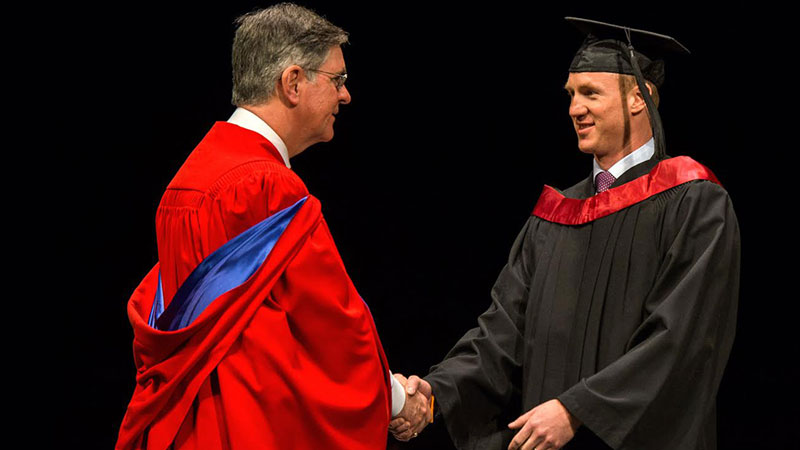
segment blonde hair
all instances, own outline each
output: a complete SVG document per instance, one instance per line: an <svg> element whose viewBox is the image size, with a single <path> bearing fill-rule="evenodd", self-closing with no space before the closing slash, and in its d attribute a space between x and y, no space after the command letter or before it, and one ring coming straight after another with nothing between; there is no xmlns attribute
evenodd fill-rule
<svg viewBox="0 0 800 450"><path fill-rule="evenodd" d="M623 96L629 93L637 84L635 77L632 75L620 74L620 91ZM647 80L645 80L646 85L650 88L650 95L652 99L655 106L658 107L660 98L659 95L658 90L654 83Z"/></svg>

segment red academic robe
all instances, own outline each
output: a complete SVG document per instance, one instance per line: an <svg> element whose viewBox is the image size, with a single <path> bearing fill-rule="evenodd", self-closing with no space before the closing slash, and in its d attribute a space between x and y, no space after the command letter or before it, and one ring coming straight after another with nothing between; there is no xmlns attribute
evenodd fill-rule
<svg viewBox="0 0 800 450"><path fill-rule="evenodd" d="M158 331L147 324L161 271L165 307L195 267L222 244L266 218L309 195L302 181L284 165L275 147L257 133L219 121L188 158L166 190L158 209L156 223L160 263L147 275L133 295L127 308L134 331L134 356L137 369L137 385L120 430L117 449L294 449L315 448L338 449L385 449L390 410L388 367L371 315L347 274L316 200L310 196L275 245L266 261L245 283L220 296L188 327L174 331Z"/></svg>

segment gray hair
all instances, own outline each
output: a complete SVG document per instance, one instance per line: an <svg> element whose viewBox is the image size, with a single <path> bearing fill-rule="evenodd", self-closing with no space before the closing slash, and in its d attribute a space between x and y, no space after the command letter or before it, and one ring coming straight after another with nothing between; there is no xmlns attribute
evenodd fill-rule
<svg viewBox="0 0 800 450"><path fill-rule="evenodd" d="M291 65L295 64L305 69L316 70L324 63L332 47L342 45L348 41L348 33L308 9L291 3L283 3L243 15L236 20L238 27L235 34L232 52L233 84L232 104L239 106L260 104L267 101L273 94L276 83L285 69ZM306 75L313 80L316 73L310 72Z"/></svg>

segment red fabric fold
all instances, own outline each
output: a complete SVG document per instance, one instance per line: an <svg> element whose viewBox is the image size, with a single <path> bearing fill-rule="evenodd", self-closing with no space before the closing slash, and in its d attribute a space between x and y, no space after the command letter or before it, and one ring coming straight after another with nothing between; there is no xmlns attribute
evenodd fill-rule
<svg viewBox="0 0 800 450"><path fill-rule="evenodd" d="M687 156L680 156L661 161L651 170L649 174L585 199L568 198L550 186L545 185L532 214L546 221L567 225L578 225L588 223L614 213L681 184L697 180L706 180L719 184L719 182L711 170Z"/></svg>
<svg viewBox="0 0 800 450"><path fill-rule="evenodd" d="M189 327L173 332L158 331L146 325L158 281L158 264L148 274L129 300L128 315L134 330L134 357L137 369L136 387L120 430L116 449L214 448L257 449L325 448L338 449L385 449L390 410L387 362L371 316L348 276L320 211L319 201L309 196L260 268L244 284L218 297Z"/></svg>

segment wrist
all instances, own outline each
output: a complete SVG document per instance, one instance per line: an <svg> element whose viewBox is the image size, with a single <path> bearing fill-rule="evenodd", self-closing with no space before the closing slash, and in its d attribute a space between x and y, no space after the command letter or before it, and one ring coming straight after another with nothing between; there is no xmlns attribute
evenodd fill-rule
<svg viewBox="0 0 800 450"><path fill-rule="evenodd" d="M556 399L556 400L563 410L569 422L571 429L575 432L583 423L567 409L560 400Z"/></svg>

